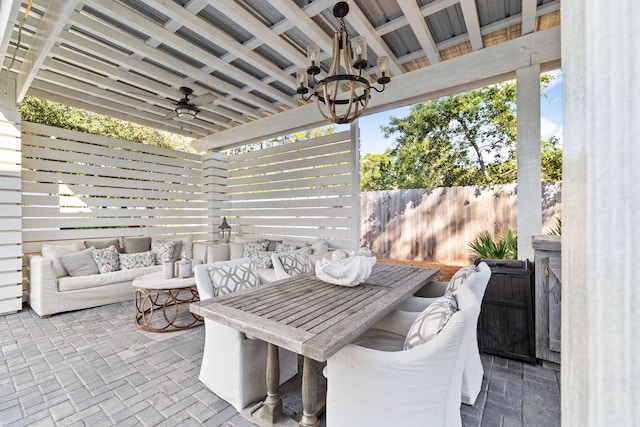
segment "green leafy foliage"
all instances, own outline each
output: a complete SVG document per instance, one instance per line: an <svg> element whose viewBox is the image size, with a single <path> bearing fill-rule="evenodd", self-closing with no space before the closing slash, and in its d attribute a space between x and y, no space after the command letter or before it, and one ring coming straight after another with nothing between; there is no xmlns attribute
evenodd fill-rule
<svg viewBox="0 0 640 427"><path fill-rule="evenodd" d="M516 83L508 82L417 104L412 107L409 115L403 118L391 117L388 125L380 127L385 138L395 137L395 143L385 152L384 167L386 175L383 180L379 175L381 158L374 158L364 155L361 162L361 191L458 186L511 183L517 181L516 133L517 129L516 110ZM542 142L543 181L561 181L562 150L556 137ZM552 76L544 75L540 77L543 90L552 80Z"/></svg>
<svg viewBox="0 0 640 427"><path fill-rule="evenodd" d="M19 107L22 120L56 127L140 143L185 152L196 152L191 146L189 138L175 134L161 131L145 126L61 104L30 96L26 96Z"/></svg>
<svg viewBox="0 0 640 427"><path fill-rule="evenodd" d="M556 217L556 225L550 229L545 233L548 235L562 235L562 221L561 219Z"/></svg>
<svg viewBox="0 0 640 427"><path fill-rule="evenodd" d="M497 236L493 236L487 231L480 232L473 241L468 244L469 248L473 252L475 256L488 259L517 259L517 236L513 230L509 228L505 228Z"/></svg>

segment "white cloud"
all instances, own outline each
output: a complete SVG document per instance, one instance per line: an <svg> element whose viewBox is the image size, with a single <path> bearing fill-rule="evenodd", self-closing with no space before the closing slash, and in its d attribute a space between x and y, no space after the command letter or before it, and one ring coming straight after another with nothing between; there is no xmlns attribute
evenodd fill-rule
<svg viewBox="0 0 640 427"><path fill-rule="evenodd" d="M550 75L554 77L554 79L550 82L549 86L544 90L547 91L558 85L562 84L563 78L562 70L561 69L557 69L552 71L543 73Z"/></svg>
<svg viewBox="0 0 640 427"><path fill-rule="evenodd" d="M562 132L562 126L554 121L545 118L541 118L541 139L547 139L553 136L557 136L558 131L560 131L560 136Z"/></svg>

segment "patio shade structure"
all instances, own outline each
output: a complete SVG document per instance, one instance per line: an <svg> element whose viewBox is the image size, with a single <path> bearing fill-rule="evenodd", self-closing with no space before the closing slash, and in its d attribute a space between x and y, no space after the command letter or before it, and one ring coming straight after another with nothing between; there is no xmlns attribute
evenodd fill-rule
<svg viewBox="0 0 640 427"><path fill-rule="evenodd" d="M523 254L530 246L529 236L539 233L540 173L539 73L560 66L561 54L564 73L564 176L565 182L563 254L563 283L574 298L563 299L563 419L568 425L629 424L640 415L634 400L640 383L640 365L633 362L640 349L640 333L633 325L633 308L640 300L634 282L632 254L640 252L639 226L634 216L640 206L631 184L640 181L640 154L637 142L640 87L634 74L640 67L636 54L640 41L633 20L640 11L635 1L589 2L560 0L371 0L351 0L346 25L351 35L363 35L368 41L368 70L375 76L377 57L389 56L390 85L370 101L365 115L514 78L518 79L518 194L522 220L518 225ZM28 94L197 138L196 145L204 150L215 151L325 124L314 104L303 105L296 93L295 69L306 66L305 47L313 42L320 46L322 66L327 70L335 21L331 18L333 1L246 0L242 1L74 0L57 2L5 0L0 4L0 54L3 58L0 76L0 133L7 146L20 148L20 119L16 106ZM182 86L193 88L195 97L210 92L213 96L192 121L163 120L175 107ZM19 230L19 217L11 214L1 217L2 230ZM3 176L13 177L20 172L3 165ZM623 306L602 306L613 295ZM0 244L14 241L3 236ZM597 286L607 282L606 290Z"/></svg>

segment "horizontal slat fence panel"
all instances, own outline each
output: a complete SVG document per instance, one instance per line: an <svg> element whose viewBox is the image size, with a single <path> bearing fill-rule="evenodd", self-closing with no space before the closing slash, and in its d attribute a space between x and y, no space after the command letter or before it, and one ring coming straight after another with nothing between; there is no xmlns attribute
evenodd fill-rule
<svg viewBox="0 0 640 427"><path fill-rule="evenodd" d="M304 239L322 238L329 240L331 246L349 248L358 243L352 241L354 210L358 209L359 179L353 173L357 161L356 144L349 131L312 139L289 143L254 151L249 151L205 162L208 167L203 170L204 180L212 218L225 216L235 233ZM213 219L214 226L221 221ZM225 169L227 173L222 173L218 169Z"/></svg>
<svg viewBox="0 0 640 427"><path fill-rule="evenodd" d="M22 284L22 230L21 207L22 200L21 191L21 171L22 167L20 118L17 112L0 110L0 315L21 310L23 289Z"/></svg>
<svg viewBox="0 0 640 427"><path fill-rule="evenodd" d="M38 252L43 241L82 241L90 239L145 235L159 236L189 233L196 234L198 240L212 240L206 192L202 177L203 163L201 156L133 142L125 141L32 123L23 123L22 136L23 172L22 176L23 236L25 252Z"/></svg>
<svg viewBox="0 0 640 427"><path fill-rule="evenodd" d="M361 245L369 247L377 257L411 260L435 261L457 265L469 264L474 258L467 245L481 232L486 230L494 234L507 227L517 231L517 193L515 184L493 186L400 190L361 193ZM543 230L552 229L556 224L556 218L561 218L561 183L544 183L543 188Z"/></svg>

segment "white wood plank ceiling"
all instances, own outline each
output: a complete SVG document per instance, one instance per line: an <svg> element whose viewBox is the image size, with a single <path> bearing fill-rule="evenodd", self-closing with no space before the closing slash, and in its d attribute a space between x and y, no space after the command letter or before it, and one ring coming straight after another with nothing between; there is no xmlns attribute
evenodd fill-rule
<svg viewBox="0 0 640 427"><path fill-rule="evenodd" d="M306 46L314 42L321 47L326 71L331 53L331 37L338 24L332 14L333 0L34 0L2 0L0 7L0 53L3 57L2 72L17 80L18 103L28 94L196 138L207 136L302 106L295 89L295 69L306 66ZM351 35L365 35L369 46L368 73L375 76L376 57L389 55L391 75L398 76L559 24L560 0L351 0L346 22ZM198 107L201 111L193 121L184 122L176 118L163 120L182 96L178 90L183 86L193 89L195 95L212 94L210 103Z"/></svg>

